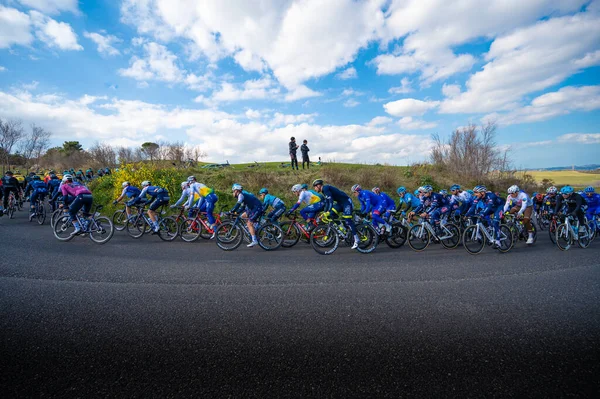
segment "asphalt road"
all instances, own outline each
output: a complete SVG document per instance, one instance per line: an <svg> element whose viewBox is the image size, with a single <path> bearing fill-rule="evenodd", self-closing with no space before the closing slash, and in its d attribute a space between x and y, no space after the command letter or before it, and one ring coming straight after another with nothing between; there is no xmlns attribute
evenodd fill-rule
<svg viewBox="0 0 600 399"><path fill-rule="evenodd" d="M164 243L154 235L135 240L118 231L110 243L100 246L83 237L64 244L55 240L49 226L30 225L21 212L15 220L0 218L0 386L3 397L299 397L598 397L600 382L600 241L586 249L558 250L543 233L535 247L518 246L512 253L500 254L488 248L477 257L459 248L451 251L435 246L417 254L407 246L395 251L383 246L370 255L360 255L343 246L332 256L319 256L307 245L270 252L257 248L223 252L209 241Z"/></svg>

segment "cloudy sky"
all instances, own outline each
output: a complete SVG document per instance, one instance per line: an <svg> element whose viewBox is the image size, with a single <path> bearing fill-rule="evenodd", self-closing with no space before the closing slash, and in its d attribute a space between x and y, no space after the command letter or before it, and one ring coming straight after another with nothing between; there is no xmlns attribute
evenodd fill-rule
<svg viewBox="0 0 600 399"><path fill-rule="evenodd" d="M87 147L98 141L118 145L136 146L145 141L175 140L202 147L212 161L286 161L289 136L308 140L313 159L404 165L427 158L433 132L445 137L458 127L491 119L498 123L498 145L511 147L516 166L541 167L600 162L600 0L463 0L459 2L437 0L0 0L0 117L38 123L53 132L54 145L66 140L79 140Z"/></svg>

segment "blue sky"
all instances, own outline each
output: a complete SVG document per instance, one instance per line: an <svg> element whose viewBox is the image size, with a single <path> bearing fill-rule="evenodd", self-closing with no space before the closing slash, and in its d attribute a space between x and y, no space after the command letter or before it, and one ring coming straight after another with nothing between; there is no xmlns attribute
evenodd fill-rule
<svg viewBox="0 0 600 399"><path fill-rule="evenodd" d="M458 4L441 0L314 0L228 1L158 0L89 1L67 0L0 0L0 118L20 118L25 124L36 123L53 132L53 144L59 145L65 140L79 140L87 147L101 141L116 146L137 146L146 141L178 141L203 150L211 161L286 161L289 136L308 140L313 159L404 165L427 159L434 132L446 138L457 127L494 120L498 126L497 145L510 149L515 166L530 168L600 162L600 1L581 0L490 0L483 6L479 0L465 0Z"/></svg>

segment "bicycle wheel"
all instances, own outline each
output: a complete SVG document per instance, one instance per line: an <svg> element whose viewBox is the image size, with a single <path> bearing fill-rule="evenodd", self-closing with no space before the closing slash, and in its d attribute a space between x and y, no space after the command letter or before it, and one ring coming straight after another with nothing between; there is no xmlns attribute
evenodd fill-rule
<svg viewBox="0 0 600 399"><path fill-rule="evenodd" d="M269 223L261 226L256 232L259 246L265 250L270 251L274 250L280 247L283 241L283 232L279 226Z"/></svg>
<svg viewBox="0 0 600 399"><path fill-rule="evenodd" d="M217 246L223 250L228 251L235 250L242 243L244 234L243 229L236 225L231 221L225 221L217 228L216 235L216 240Z"/></svg>
<svg viewBox="0 0 600 399"><path fill-rule="evenodd" d="M52 211L50 222L51 226L54 228L56 222L63 214L64 213L62 209L56 209L53 213Z"/></svg>
<svg viewBox="0 0 600 399"><path fill-rule="evenodd" d="M56 238L61 241L69 241L75 236L71 234L75 229L74 226L69 215L64 215L57 220L54 226L53 231Z"/></svg>
<svg viewBox="0 0 600 399"><path fill-rule="evenodd" d="M552 220L549 225L548 228L549 235L551 240L553 244L556 244L556 236L557 224L556 220Z"/></svg>
<svg viewBox="0 0 600 399"><path fill-rule="evenodd" d="M501 252L505 253L511 250L513 246L511 230L506 225L502 224L499 228L499 236L498 240L500 241L500 246L496 248Z"/></svg>
<svg viewBox="0 0 600 399"><path fill-rule="evenodd" d="M193 242L197 240L200 236L201 230L202 228L201 223L194 218L188 218L181 223L179 233L182 239L187 242Z"/></svg>
<svg viewBox="0 0 600 399"><path fill-rule="evenodd" d="M100 216L91 220L89 229L90 231L89 238L94 242L98 244L104 244L112 238L114 234L114 226L110 219L104 216Z"/></svg>
<svg viewBox="0 0 600 399"><path fill-rule="evenodd" d="M477 254L482 251L486 244L486 237L484 233L478 230L478 225L469 225L464 231L462 236L462 240L463 246L468 253L473 254Z"/></svg>
<svg viewBox="0 0 600 399"><path fill-rule="evenodd" d="M404 245L407 239L407 230L405 226L403 226L401 222L396 222L392 224L392 229L390 235L386 239L386 243L389 247L394 248L399 248Z"/></svg>
<svg viewBox="0 0 600 399"><path fill-rule="evenodd" d="M442 232L439 238L442 245L447 249L453 249L457 247L460 243L461 239L459 230L457 226L452 223L448 223L441 228Z"/></svg>
<svg viewBox="0 0 600 399"><path fill-rule="evenodd" d="M559 249L565 251L569 249L573 243L573 239L570 230L566 224L562 224L557 227L556 234L556 243Z"/></svg>
<svg viewBox="0 0 600 399"><path fill-rule="evenodd" d="M9 219L13 219L14 217L15 210L15 206L10 204L7 210L7 214L8 212Z"/></svg>
<svg viewBox="0 0 600 399"><path fill-rule="evenodd" d="M144 218L140 215L136 215L133 219L128 220L125 228L127 232L131 237L136 239L142 237L146 231L146 228L148 225Z"/></svg>
<svg viewBox="0 0 600 399"><path fill-rule="evenodd" d="M411 248L412 249L419 252L425 250L430 243L431 237L429 232L421 223L416 225L412 226L408 233L408 243Z"/></svg>
<svg viewBox="0 0 600 399"><path fill-rule="evenodd" d="M177 222L174 217L168 217L162 218L159 222L159 227L158 234L159 238L165 241L173 241L177 237L178 233L178 227Z"/></svg>
<svg viewBox="0 0 600 399"><path fill-rule="evenodd" d="M359 237L359 244L357 248L358 252L365 254L373 252L377 246L379 237L373 226L369 224L360 224L356 226L357 233Z"/></svg>
<svg viewBox="0 0 600 399"><path fill-rule="evenodd" d="M310 238L310 242L313 249L318 253L322 255L329 255L335 252L339 245L339 236L329 224L318 224L311 232Z"/></svg>
<svg viewBox="0 0 600 399"><path fill-rule="evenodd" d="M37 223L40 225L43 225L45 221L46 217L46 210L42 202L37 205L36 214Z"/></svg>
<svg viewBox="0 0 600 399"><path fill-rule="evenodd" d="M125 229L127 222L127 214L125 210L121 210L115 211L112 217L112 223L114 227L114 229L118 231L122 231Z"/></svg>
<svg viewBox="0 0 600 399"><path fill-rule="evenodd" d="M284 235L283 240L281 245L286 248L291 247L297 244L300 238L301 234L300 229L291 221L281 222L281 228Z"/></svg>

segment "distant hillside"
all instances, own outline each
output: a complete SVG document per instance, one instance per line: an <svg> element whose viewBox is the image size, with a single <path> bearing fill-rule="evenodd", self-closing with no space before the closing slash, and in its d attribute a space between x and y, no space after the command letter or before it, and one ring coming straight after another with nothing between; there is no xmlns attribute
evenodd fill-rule
<svg viewBox="0 0 600 399"><path fill-rule="evenodd" d="M547 171L551 171L570 170L583 171L596 170L600 169L600 164L588 164L590 165L573 166L564 166L558 167L542 168L536 169L534 170Z"/></svg>

